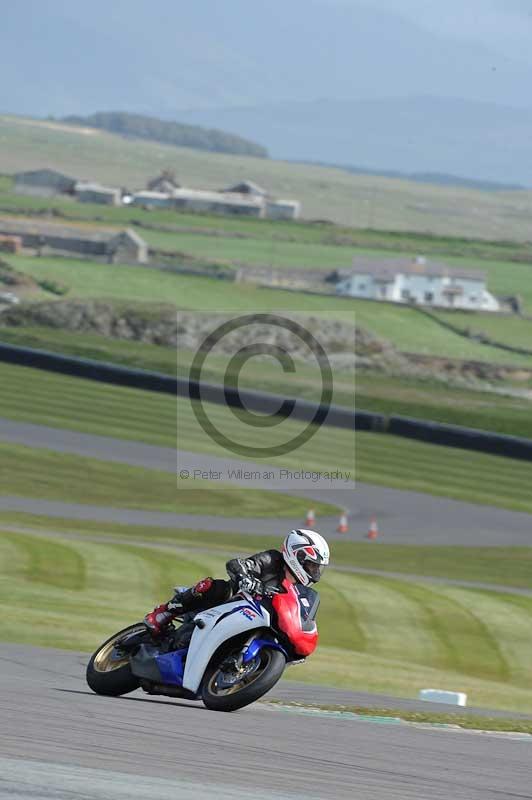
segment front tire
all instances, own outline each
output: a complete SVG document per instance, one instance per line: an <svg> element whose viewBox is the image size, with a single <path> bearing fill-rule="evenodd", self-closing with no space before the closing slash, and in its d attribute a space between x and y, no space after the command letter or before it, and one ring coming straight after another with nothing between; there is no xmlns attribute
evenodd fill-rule
<svg viewBox="0 0 532 800"><path fill-rule="evenodd" d="M211 710L229 712L237 710L256 701L270 690L278 681L282 675L286 664L285 656L279 651L265 646L259 653L246 672L240 678L237 670L227 681L227 673L224 666L228 661L227 657L221 664L214 664L208 669L203 683L202 698L204 705Z"/></svg>
<svg viewBox="0 0 532 800"><path fill-rule="evenodd" d="M147 627L142 623L137 623L116 633L101 645L92 656L87 666L86 675L87 684L97 694L109 696L119 696L133 691L141 686L139 679L132 674L130 663L130 657L127 653L122 656L116 652L117 645L129 636L145 632Z"/></svg>

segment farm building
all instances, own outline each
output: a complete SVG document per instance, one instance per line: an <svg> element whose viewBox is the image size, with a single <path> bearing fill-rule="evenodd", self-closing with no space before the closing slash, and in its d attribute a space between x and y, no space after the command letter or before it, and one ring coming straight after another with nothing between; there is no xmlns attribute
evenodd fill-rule
<svg viewBox="0 0 532 800"><path fill-rule="evenodd" d="M245 180L222 190L223 193L230 193L250 195L258 197L267 197L267 191L253 181Z"/></svg>
<svg viewBox="0 0 532 800"><path fill-rule="evenodd" d="M469 310L500 311L500 305L496 298L486 289L486 273L479 270L469 270L453 269L444 264L428 263L423 257L412 260L402 259L389 259L381 261L355 258L353 264L353 273L336 284L336 294L367 299Z"/></svg>
<svg viewBox="0 0 532 800"><path fill-rule="evenodd" d="M51 252L114 262L137 263L146 263L148 259L148 248L143 239L130 229L124 230L102 229L44 222L36 222L14 217L0 219L0 236L19 237L23 247L34 249L40 254Z"/></svg>
<svg viewBox="0 0 532 800"><path fill-rule="evenodd" d="M132 229L125 229L117 233L107 241L107 255L110 261L114 263L147 263L149 259L148 256L148 247L145 241Z"/></svg>
<svg viewBox="0 0 532 800"><path fill-rule="evenodd" d="M268 197L267 191L254 182L247 180L241 181L220 191L192 189L180 186L177 182L173 173L165 170L159 177L149 181L147 189L134 193L131 202L135 205L147 208L154 207L171 207L194 212L244 216L260 218L267 217L274 219L297 219L300 213L300 205L298 201L280 200Z"/></svg>
<svg viewBox="0 0 532 800"><path fill-rule="evenodd" d="M52 169L41 169L32 171L22 172L14 175L14 191L19 194L47 197L63 194L73 194L76 181L72 178Z"/></svg>
<svg viewBox="0 0 532 800"><path fill-rule="evenodd" d="M0 235L0 252L15 254L21 253L22 248L22 241L20 237L16 236L5 235Z"/></svg>
<svg viewBox="0 0 532 800"><path fill-rule="evenodd" d="M299 218L301 210L301 204L297 201L277 199L270 199L266 201L266 216L268 219L281 220L293 220Z"/></svg>
<svg viewBox="0 0 532 800"><path fill-rule="evenodd" d="M206 191L181 188L174 191L173 196L175 207L198 212L210 212L242 216L262 217L264 213L264 203L263 198L250 195L227 192Z"/></svg>
<svg viewBox="0 0 532 800"><path fill-rule="evenodd" d="M167 194L171 194L176 189L180 187L180 185L177 181L174 173L170 170L164 170L159 176L149 181L146 186L147 190Z"/></svg>
<svg viewBox="0 0 532 800"><path fill-rule="evenodd" d="M205 212L260 217L264 215L264 204L263 199L250 196L226 193L179 188L167 193L144 190L133 195L132 204L144 207L170 207L197 212Z"/></svg>
<svg viewBox="0 0 532 800"><path fill-rule="evenodd" d="M162 192L151 190L143 190L133 194L131 202L134 205L146 208L156 207L171 207L175 205L172 193Z"/></svg>
<svg viewBox="0 0 532 800"><path fill-rule="evenodd" d="M76 198L81 202L94 203L108 205L121 205L121 189L106 187L96 183L84 182L79 182L75 184L74 190Z"/></svg>

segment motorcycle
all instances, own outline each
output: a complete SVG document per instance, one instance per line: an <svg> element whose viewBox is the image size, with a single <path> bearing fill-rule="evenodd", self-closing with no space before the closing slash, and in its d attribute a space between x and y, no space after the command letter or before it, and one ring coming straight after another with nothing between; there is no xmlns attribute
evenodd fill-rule
<svg viewBox="0 0 532 800"><path fill-rule="evenodd" d="M304 661L317 647L318 633L315 619L319 604L319 595L312 589L285 579L280 590L257 596L241 591L221 605L177 619L184 625L180 628L170 625L165 635L155 638L143 622L132 625L113 635L98 648L88 663L86 677L89 687L99 695L119 696L141 688L147 693L202 701L211 710L228 712L237 710L259 699L279 681L286 666ZM180 646L185 625L194 628L187 645Z"/></svg>

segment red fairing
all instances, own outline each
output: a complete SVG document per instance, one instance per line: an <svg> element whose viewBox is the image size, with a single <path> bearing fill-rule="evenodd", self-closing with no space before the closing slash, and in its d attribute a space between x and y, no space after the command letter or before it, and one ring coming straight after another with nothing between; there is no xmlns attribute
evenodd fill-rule
<svg viewBox="0 0 532 800"><path fill-rule="evenodd" d="M277 615L279 629L286 635L299 656L306 657L315 651L318 641L318 633L316 623L311 631L304 631L302 625L299 598L294 585L285 579L282 583L287 592L274 595L273 600L273 607Z"/></svg>

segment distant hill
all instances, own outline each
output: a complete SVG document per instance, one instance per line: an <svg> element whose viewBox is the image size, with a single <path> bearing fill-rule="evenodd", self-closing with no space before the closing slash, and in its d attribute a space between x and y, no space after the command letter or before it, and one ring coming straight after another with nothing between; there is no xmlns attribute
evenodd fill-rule
<svg viewBox="0 0 532 800"><path fill-rule="evenodd" d="M338 168L355 175L371 175L404 180L441 186L445 186L479 190L480 191L522 191L526 188L521 184L502 183L442 173L429 172L425 173L408 173L395 170L370 170L362 167L338 164L332 164L321 162L306 162L310 163L317 163L321 166Z"/></svg>
<svg viewBox="0 0 532 800"><path fill-rule="evenodd" d="M259 144L236 135L215 129L209 129L195 125L181 124L177 122L161 120L153 117L125 112L111 111L109 112L99 112L86 116L71 115L63 118L62 122L94 128L130 137L155 141L176 146L221 153L252 156L262 158L268 157L268 151Z"/></svg>
<svg viewBox="0 0 532 800"><path fill-rule="evenodd" d="M241 135L252 138L258 135L268 148L272 158L345 165L360 165L370 174L429 175L432 183L435 175L464 176L493 184L532 186L532 110L455 98L439 98L432 96L362 100L322 99L307 103L279 103L243 108L224 108L180 113L180 120L191 124L214 125L238 131ZM448 185L468 185L449 181Z"/></svg>

